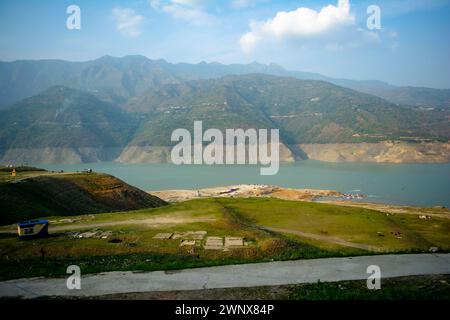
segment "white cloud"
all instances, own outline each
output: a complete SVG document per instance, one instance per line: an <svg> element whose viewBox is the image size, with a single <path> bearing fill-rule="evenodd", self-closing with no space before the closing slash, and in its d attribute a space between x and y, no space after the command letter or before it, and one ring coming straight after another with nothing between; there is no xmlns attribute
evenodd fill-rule
<svg viewBox="0 0 450 320"><path fill-rule="evenodd" d="M316 11L309 8L301 7L293 11L288 12L282 11L277 13L275 17L264 22L251 21L250 26L251 31L243 35L240 40L240 44L243 51L248 52L252 51L257 44L266 40L282 40L288 38L304 39L309 38L314 38L320 36L328 35L335 32L340 29L355 25L355 17L350 11L350 4L349 0L339 0L337 6L331 5L323 7L320 11Z"/></svg>
<svg viewBox="0 0 450 320"><path fill-rule="evenodd" d="M207 25L211 25L217 22L217 18L207 12L204 8L204 4L205 0L150 0L150 4L154 9L158 10L160 9L166 13L171 15L175 19L184 21L190 24L198 26Z"/></svg>
<svg viewBox="0 0 450 320"><path fill-rule="evenodd" d="M174 18L180 20L182 20L190 24L199 26L204 25L211 25L216 22L216 18L206 12L199 9L194 8L190 8L185 6L173 3L174 4L169 4L163 7L163 10Z"/></svg>
<svg viewBox="0 0 450 320"><path fill-rule="evenodd" d="M115 7L112 12L117 24L117 29L121 35L128 37L138 37L141 33L141 27L144 17L140 15L136 14L134 10L126 8Z"/></svg>

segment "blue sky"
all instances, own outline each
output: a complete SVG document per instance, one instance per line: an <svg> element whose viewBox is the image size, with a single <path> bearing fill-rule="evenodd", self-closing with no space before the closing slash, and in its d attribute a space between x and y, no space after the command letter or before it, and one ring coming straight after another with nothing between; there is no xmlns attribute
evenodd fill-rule
<svg viewBox="0 0 450 320"><path fill-rule="evenodd" d="M153 59L163 58L171 62L197 62L246 63L257 61L263 63L277 63L289 69L321 73L328 76L355 79L376 79L399 85L408 85L450 88L450 0L296 0L215 0L117 0L113 1L71 0L1 0L0 5L0 60L8 61L23 59L62 59L78 61L94 59L104 55L122 56L132 54L141 54ZM81 8L81 30L67 30L66 25L66 8L73 3ZM367 15L366 10L369 5L378 5L381 10L381 30L369 30L366 25Z"/></svg>

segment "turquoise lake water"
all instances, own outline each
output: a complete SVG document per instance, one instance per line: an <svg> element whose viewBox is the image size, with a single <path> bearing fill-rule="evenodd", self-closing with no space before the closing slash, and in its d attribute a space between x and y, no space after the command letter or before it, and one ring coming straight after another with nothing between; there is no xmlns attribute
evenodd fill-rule
<svg viewBox="0 0 450 320"><path fill-rule="evenodd" d="M267 184L293 188L306 188L331 189L346 193L361 193L367 196L363 201L420 206L435 206L439 205L450 207L450 164L395 164L327 163L308 160L281 166L278 174L273 176L261 176L259 172L260 166L237 165L223 166L190 165L178 166L171 164L139 164L101 163L70 165L37 165L49 170L79 171L90 168L97 172L103 172L111 174L130 184L147 191L174 189L194 189L235 184Z"/></svg>

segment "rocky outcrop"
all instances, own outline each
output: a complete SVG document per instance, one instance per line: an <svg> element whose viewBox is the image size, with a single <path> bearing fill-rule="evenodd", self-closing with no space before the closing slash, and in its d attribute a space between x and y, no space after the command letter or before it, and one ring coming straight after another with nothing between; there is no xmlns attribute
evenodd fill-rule
<svg viewBox="0 0 450 320"><path fill-rule="evenodd" d="M327 144L311 144L289 145L280 144L280 162L290 162L309 159L327 162L362 162L385 163L450 163L450 143L436 142L410 143L395 141L386 141L377 143L349 143ZM171 163L171 146L129 146L121 150L117 148L43 148L27 149L19 148L6 150L2 155L0 152L0 163L5 164L29 163L33 164L52 163L71 164L110 161L115 161L123 163Z"/></svg>
<svg viewBox="0 0 450 320"><path fill-rule="evenodd" d="M116 161L126 163L171 163L171 152L172 148L165 146L127 146L116 160ZM293 152L284 144L280 143L280 162L291 162L295 161L295 156ZM224 150L223 154L226 155L226 150ZM267 148L270 150L270 143ZM248 155L248 145L246 149Z"/></svg>
<svg viewBox="0 0 450 320"><path fill-rule="evenodd" d="M397 141L387 141L376 143L351 143L329 144L311 144L289 145L280 144L280 162L292 162L296 160L304 160L308 159L329 162L362 162L385 163L445 163L450 162L450 143L431 142L423 143L409 143ZM142 147L132 146L124 149L116 161L128 163L171 163L170 157L171 147Z"/></svg>
<svg viewBox="0 0 450 320"><path fill-rule="evenodd" d="M126 163L170 163L171 161L170 159L171 147L163 146L129 146L124 149L116 160L117 162Z"/></svg>
<svg viewBox="0 0 450 320"><path fill-rule="evenodd" d="M7 164L21 164L25 163L40 164L52 163L59 164L69 164L88 163L106 161L112 161L119 155L121 148L102 148L86 147L82 148L60 147L46 147L44 148L14 148L3 151L0 155L0 163Z"/></svg>
<svg viewBox="0 0 450 320"><path fill-rule="evenodd" d="M445 163L450 162L450 143L441 143L437 142L423 143L410 143L394 141L387 141L376 143L316 144L303 144L298 146L303 152L307 159L317 160L327 162L363 162L386 163Z"/></svg>

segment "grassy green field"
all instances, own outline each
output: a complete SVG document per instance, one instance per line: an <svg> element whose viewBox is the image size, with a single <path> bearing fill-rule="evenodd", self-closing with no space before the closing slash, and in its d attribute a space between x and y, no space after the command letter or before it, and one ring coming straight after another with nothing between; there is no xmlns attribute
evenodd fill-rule
<svg viewBox="0 0 450 320"><path fill-rule="evenodd" d="M68 222L66 217L51 217L51 236L45 239L19 240L15 235L4 232L14 230L12 226L0 227L0 242L0 280L37 276L64 275L67 265L78 264L87 273L120 270L165 270L216 265L295 259L374 254L379 253L340 245L332 241L315 239L291 234L263 230L261 226L289 229L336 238L379 247L382 252L428 252L430 247L436 247L445 252L450 249L450 220L445 218L420 219L415 215L400 214L390 215L372 210L315 203L262 198L239 199L235 198L212 198L182 202L156 208L133 211L69 217L73 222ZM224 251L205 250L201 247L195 247L193 252L187 248L179 246L181 240L157 240L152 237L161 232L201 231L207 231L207 236L241 236L249 245L243 248ZM74 238L67 234L72 231L89 231L97 229L114 233L109 239L93 238ZM41 248L46 253L42 260Z"/></svg>
<svg viewBox="0 0 450 320"><path fill-rule="evenodd" d="M400 214L394 215L368 209L307 202L288 201L275 199L245 199L238 201L231 199L224 199L220 202L227 208L235 211L247 219L251 224L301 231L313 234L335 237L348 241L376 246L383 252L391 252L407 250L428 250L432 245L446 250L450 249L450 220L443 218L419 219L418 215Z"/></svg>

